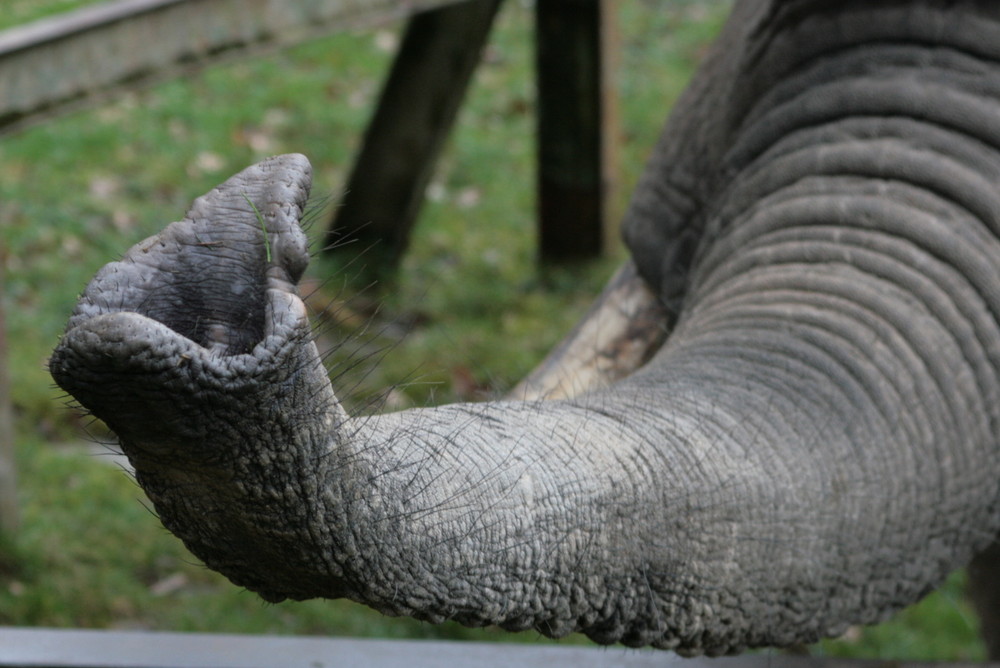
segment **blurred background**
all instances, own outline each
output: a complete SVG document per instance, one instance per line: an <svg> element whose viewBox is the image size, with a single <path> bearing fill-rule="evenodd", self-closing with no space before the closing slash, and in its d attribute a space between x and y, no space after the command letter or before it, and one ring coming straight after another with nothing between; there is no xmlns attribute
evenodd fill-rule
<svg viewBox="0 0 1000 668"><path fill-rule="evenodd" d="M615 240L603 259L559 264L539 262L535 228L535 108L533 32L534 8L531 0L508 0L501 7L462 106L425 192L421 213L397 272L374 286L367 280L365 252L318 255L402 32L402 23L320 37L265 55L241 57L157 84L119 93L101 104L0 138L0 266L17 481L18 527L0 535L0 625L464 639L550 643L533 633L514 634L392 619L346 601L314 601L270 605L202 567L159 523L113 448L114 439L101 425L72 411L47 374L46 363L81 289L99 267L185 213L192 199L264 156L287 152L305 153L315 168L309 232L316 255L304 286L338 391L356 411L481 399L503 394L531 369L583 312L626 253ZM728 0L632 0L614 5L617 33L612 89L618 105L616 175L621 187L610 207L619 216L669 109L725 18ZM977 660L984 656L958 574L940 591L883 626L850 630L844 638L801 649L817 655L898 659ZM0 0L0 31L96 2L46 0Z"/></svg>

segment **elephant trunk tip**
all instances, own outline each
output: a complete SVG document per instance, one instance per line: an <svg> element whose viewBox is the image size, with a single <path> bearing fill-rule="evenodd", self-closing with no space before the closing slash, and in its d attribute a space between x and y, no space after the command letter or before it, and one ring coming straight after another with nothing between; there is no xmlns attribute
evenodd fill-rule
<svg viewBox="0 0 1000 668"><path fill-rule="evenodd" d="M163 324L201 346L227 356L250 352L265 334L266 291L272 287L292 294L309 261L307 240L299 225L311 185L311 168L307 159L298 153L271 157L238 173L208 193L196 199L183 220L168 225L162 232L133 246L121 260L104 266L85 289L67 326L67 333L84 321L101 314L120 311L138 313Z"/></svg>
<svg viewBox="0 0 1000 668"><path fill-rule="evenodd" d="M275 156L242 171L194 202L184 219L132 247L121 260L104 265L87 286L48 365L55 381L99 417L120 416L133 404L137 413L160 401L164 381L174 388L224 384L223 379L243 376L260 377L264 367L279 368L280 351L309 336L308 317L295 287L308 262L307 242L299 224L309 193L312 171L304 155Z"/></svg>

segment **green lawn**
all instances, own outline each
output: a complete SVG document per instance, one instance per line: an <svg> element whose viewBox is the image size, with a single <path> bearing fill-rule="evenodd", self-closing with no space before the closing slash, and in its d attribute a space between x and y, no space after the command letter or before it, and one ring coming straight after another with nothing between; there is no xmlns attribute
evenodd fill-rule
<svg viewBox="0 0 1000 668"><path fill-rule="evenodd" d="M396 33L394 25L380 31L334 35L277 54L211 68L193 76L124 96L101 108L60 119L0 142L0 228L6 255L6 295L24 528L0 550L0 624L247 632L533 640L536 634L513 635L385 618L351 603L322 601L269 606L200 566L147 510L141 490L106 457L86 451L83 439L109 440L100 426L77 418L52 386L44 365L80 290L97 268L183 213L191 200L238 170L266 155L299 150L315 164L316 203L310 235L319 239L335 203L391 53ZM339 350L330 360L356 406L388 386L396 406L448 401L502 392L528 371L586 307L616 263L613 259L570 269L537 268L533 238L533 102L530 42L530 2L508 2L430 189L427 204L397 282L384 295L354 294L348 284L352 269L318 261L310 272L333 316L320 327L323 342ZM631 188L669 108L723 18L726 1L634 1L621 5L622 54L618 84L622 108L622 181ZM956 576L943 591L893 622L814 647L816 653L906 659L975 659L983 656ZM10 1L0 16L1 27L86 3Z"/></svg>

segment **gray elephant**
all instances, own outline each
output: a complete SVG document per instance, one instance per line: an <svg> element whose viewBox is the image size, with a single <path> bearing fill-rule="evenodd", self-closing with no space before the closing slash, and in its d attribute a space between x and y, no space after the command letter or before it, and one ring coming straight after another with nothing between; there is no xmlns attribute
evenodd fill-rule
<svg viewBox="0 0 1000 668"><path fill-rule="evenodd" d="M587 321L521 389L524 398L352 418L339 405L311 338L306 312L295 286L308 262L299 222L310 185L310 166L303 156L285 155L252 166L195 202L187 216L102 269L85 291L49 364L56 382L114 429L163 522L206 564L268 600L348 597L388 613L561 635L580 630L595 640L717 654L750 647L808 642L858 623L876 622L916 600L978 554L984 610L991 602L989 548L1000 527L1000 2L748 0L736 4L732 17L673 113L634 196L624 227L634 261L615 280Z"/></svg>

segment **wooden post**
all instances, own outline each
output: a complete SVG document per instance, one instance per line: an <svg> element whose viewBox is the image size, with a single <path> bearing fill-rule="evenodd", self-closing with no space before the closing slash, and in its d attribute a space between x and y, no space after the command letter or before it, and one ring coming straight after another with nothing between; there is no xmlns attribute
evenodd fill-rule
<svg viewBox="0 0 1000 668"><path fill-rule="evenodd" d="M4 291L5 251L0 248L0 534L9 539L18 526L18 506L17 502L13 415L10 392L4 311Z"/></svg>
<svg viewBox="0 0 1000 668"><path fill-rule="evenodd" d="M614 207L617 184L617 113L612 83L613 69L611 59L616 52L617 33L613 0L536 0L536 39L538 114L538 205L541 261L555 261L593 258L605 252L616 237L617 212Z"/></svg>
<svg viewBox="0 0 1000 668"><path fill-rule="evenodd" d="M352 254L364 253L362 264L368 268L361 272L367 278L385 276L393 271L406 247L437 157L452 125L480 55L501 0L473 0L468 2L420 13L410 19L373 117L367 129L341 204L337 210L327 238L328 249L342 248Z"/></svg>

